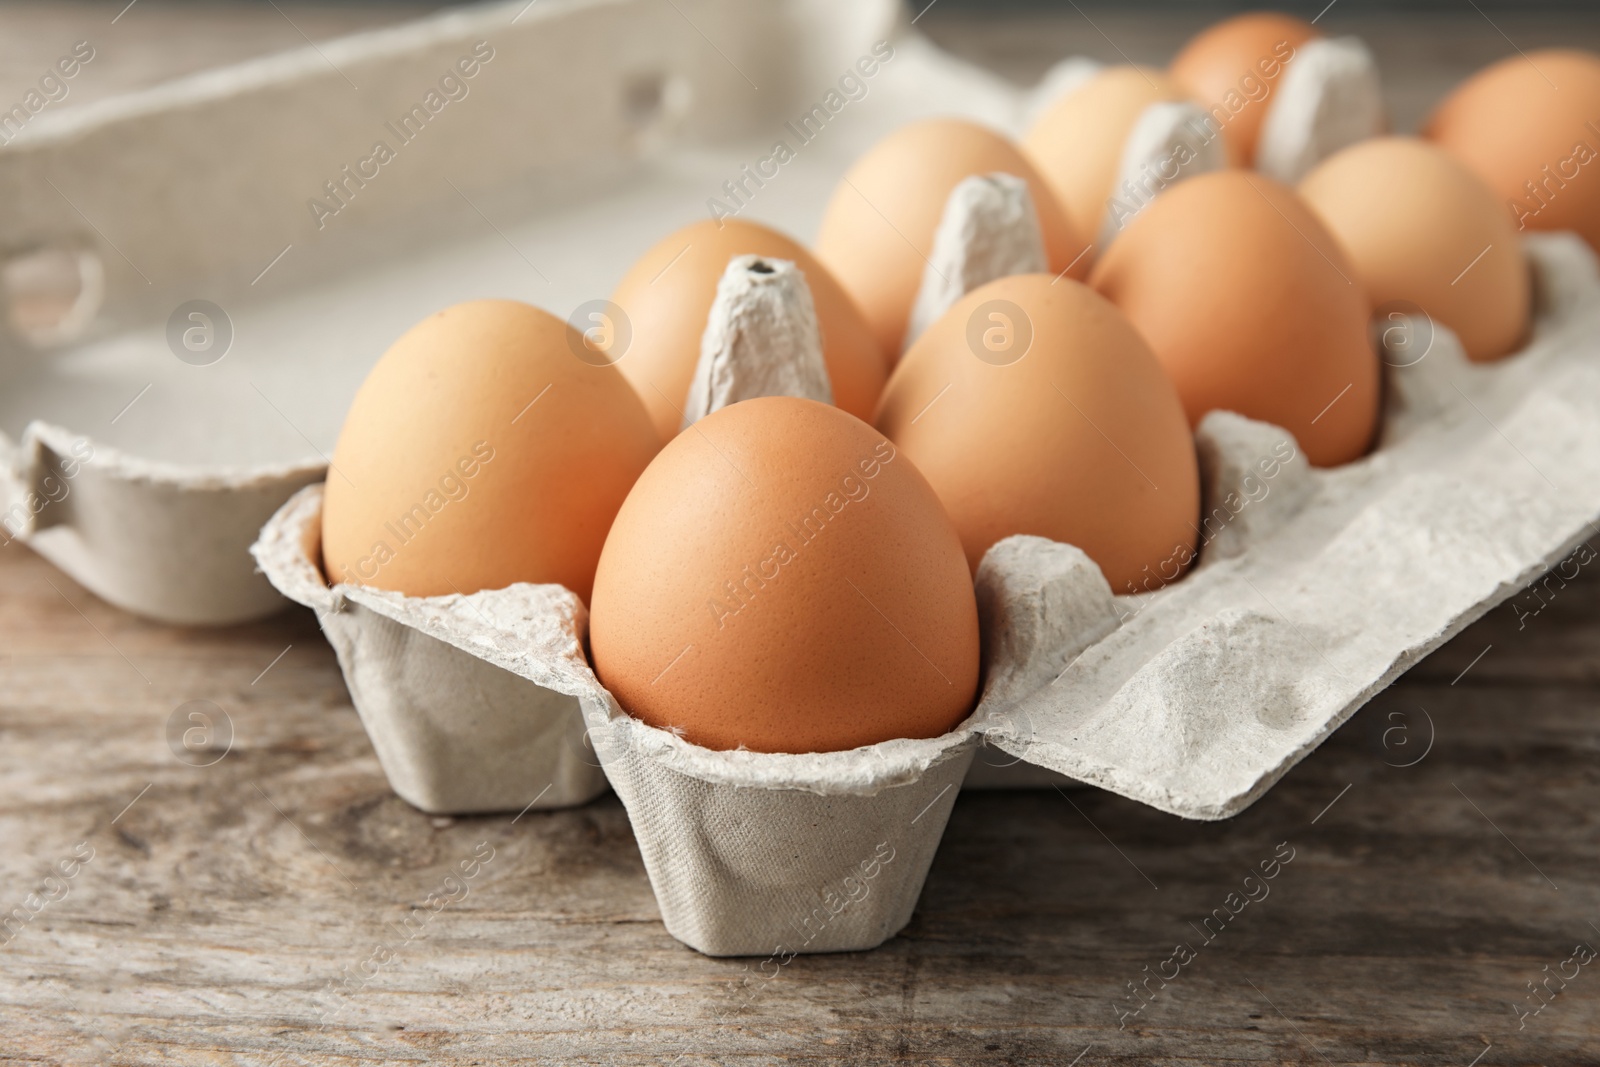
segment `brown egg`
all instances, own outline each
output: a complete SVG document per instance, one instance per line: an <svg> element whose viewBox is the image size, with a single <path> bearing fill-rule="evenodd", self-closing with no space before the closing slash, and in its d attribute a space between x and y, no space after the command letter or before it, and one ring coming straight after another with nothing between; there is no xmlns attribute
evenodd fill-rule
<svg viewBox="0 0 1600 1067"><path fill-rule="evenodd" d="M1298 190L1343 245L1374 307L1395 301L1410 301L1455 333L1473 360L1491 360L1513 351L1526 335L1531 303L1531 280L1515 227L1490 189L1463 165L1434 145L1414 138L1388 137L1355 144L1324 161L1303 180Z"/></svg>
<svg viewBox="0 0 1600 1067"><path fill-rule="evenodd" d="M1125 312L1150 344L1174 382L1192 425L1213 409L1223 409L1278 425L1294 434L1312 465L1332 466L1359 458L1372 442L1379 410L1380 366L1368 337L1369 305L1354 268L1332 234L1293 191L1256 173L1231 170L1196 176L1167 190L1130 224L1095 269L1090 283Z"/></svg>
<svg viewBox="0 0 1600 1067"><path fill-rule="evenodd" d="M908 459L871 427L838 409L806 399L771 397L737 403L713 413L670 442L640 478L619 514L601 556L591 615L591 644L596 673L631 715L708 748L785 752L837 751L895 738L926 738L946 733L970 712L978 684L979 642L974 592L959 540L932 489Z"/></svg>
<svg viewBox="0 0 1600 1067"><path fill-rule="evenodd" d="M1054 193L1081 235L1098 233L1118 176L1127 139L1142 112L1153 103L1184 99L1184 92L1163 73L1143 66L1110 66L1064 97L1041 116L1022 141L1022 147Z"/></svg>
<svg viewBox="0 0 1600 1067"><path fill-rule="evenodd" d="M582 339L567 323L531 306L508 300L479 300L437 311L403 335L375 365L354 399L339 437L326 484L322 530L323 565L328 578L424 597L499 588L518 582L559 583L588 600L600 551L614 515L660 444L640 401L615 368L581 360Z"/></svg>
<svg viewBox="0 0 1600 1067"><path fill-rule="evenodd" d="M1169 67L1172 78L1205 106L1221 128L1230 165L1241 167L1253 164L1257 143L1277 79L1302 44L1321 35L1312 26L1299 18L1273 12L1261 11L1237 15L1215 24L1190 39Z"/></svg>
<svg viewBox="0 0 1600 1067"><path fill-rule="evenodd" d="M852 166L829 202L816 245L817 256L837 277L862 310L881 348L893 359L899 358L909 318L950 192L965 177L998 172L1012 174L1027 181L1043 233L1046 252L1053 274L1076 264L1069 276L1081 278L1087 274L1086 241L1057 202L1046 183L1015 145L996 132L965 120L923 120L903 127L880 142Z"/></svg>
<svg viewBox="0 0 1600 1067"><path fill-rule="evenodd" d="M1486 182L1520 230L1573 230L1600 252L1600 56L1580 50L1545 50L1507 58L1477 73L1449 95L1429 119L1423 134L1460 159Z"/></svg>
<svg viewBox="0 0 1600 1067"><path fill-rule="evenodd" d="M806 249L783 234L759 224L731 219L719 222L706 220L682 228L656 244L634 264L611 297L631 323L631 342L617 365L639 394L663 440L678 434L691 379L699 358L701 341L719 281L733 256L752 254L794 261L805 276L816 309L835 405L864 420L870 417L887 376L888 361L857 307L833 276Z"/></svg>
<svg viewBox="0 0 1600 1067"><path fill-rule="evenodd" d="M955 524L973 571L990 545L1012 534L1031 534L1077 545L1099 565L1116 593L1156 587L1178 576L1194 556L1200 488L1191 430L1178 395L1147 344L1117 307L1082 284L1041 274L1005 277L969 293L912 345L892 375L875 422L929 480Z"/></svg>

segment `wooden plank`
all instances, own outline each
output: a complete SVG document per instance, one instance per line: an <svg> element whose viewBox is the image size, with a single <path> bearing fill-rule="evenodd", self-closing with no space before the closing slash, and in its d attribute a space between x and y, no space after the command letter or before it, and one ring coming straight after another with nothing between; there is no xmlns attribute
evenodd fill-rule
<svg viewBox="0 0 1600 1067"><path fill-rule="evenodd" d="M1600 579L1586 572L1529 628L1502 607L1382 696L1258 804L1227 824L1190 824L1096 791L962 795L911 928L878 952L795 959L768 980L755 961L707 960L675 943L662 928L623 812L612 797L574 812L432 820L390 795L311 615L297 610L253 627L189 633L136 620L97 602L23 548L0 549L0 638L8 653L0 680L0 872L7 907L20 906L57 863L93 849L66 889L0 951L1 1062L153 1062L336 1063L425 1058L437 1062L804 1062L1070 1062L1194 1064L1224 1062L1465 1063L1492 1041L1497 1062L1595 1063L1600 981L1586 970L1519 1034L1512 1006L1581 939L1598 944L1596 748L1594 673L1565 671L1551 647L1595 651ZM164 741L171 711L192 698L216 702L234 724L233 748L209 768L180 763ZM1208 944L1194 928L1286 840L1295 856ZM1130 981L1143 981L1185 941L1197 957L1121 1030ZM493 851L474 879L458 883L461 863ZM1453 685L1460 668L1487 644L1494 649ZM433 912L428 894L461 897Z"/></svg>

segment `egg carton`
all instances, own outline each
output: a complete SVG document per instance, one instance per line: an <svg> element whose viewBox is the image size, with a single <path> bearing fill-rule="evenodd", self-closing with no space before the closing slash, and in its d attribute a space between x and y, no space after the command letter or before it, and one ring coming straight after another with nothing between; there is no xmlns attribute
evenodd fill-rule
<svg viewBox="0 0 1600 1067"><path fill-rule="evenodd" d="M558 587L522 585L466 596L419 598L323 583L317 565L320 489L306 488L269 523L255 552L265 572L284 592L322 611L337 610L340 598L477 660L476 677L525 679L525 705L541 704L552 737L562 716L566 751L592 751L627 809L668 931L708 955L767 955L874 948L908 922L960 785L980 751L1090 783L1188 819L1224 819L1242 810L1406 668L1570 553L1600 516L1600 269L1586 244L1564 233L1527 240L1540 305L1532 340L1522 352L1494 364L1471 364L1447 329L1420 319L1403 325L1432 335L1391 372L1380 448L1355 464L1313 470L1287 431L1224 411L1207 415L1196 434L1204 491L1201 562L1180 581L1153 591L1116 597L1097 567L1076 547L1025 535L1006 539L987 552L975 577L987 678L977 710L953 731L933 739L897 739L838 753L784 754L710 750L630 717L594 675L584 655L586 615L577 599ZM360 620L331 633L348 675L361 660ZM528 747L523 779L544 780L559 749ZM477 710L464 675L450 693L431 696ZM406 726L362 712L371 729L403 735ZM369 675L395 686L400 678L381 668Z"/></svg>
<svg viewBox="0 0 1600 1067"><path fill-rule="evenodd" d="M958 114L1018 133L1029 107L1062 86L1025 94L929 46L893 0L788 0L782 3L510 0L320 45L35 119L0 151L0 273L13 329L0 343L0 483L7 527L110 601L173 622L222 623L260 615L282 603L267 581L319 611L390 779L410 802L432 810L503 810L583 801L606 774L628 807L670 931L705 952L762 954L872 947L906 922L964 774L1065 774L1188 818L1224 818L1247 805L1394 675L1564 556L1600 513L1595 265L1572 238L1530 240L1542 300L1538 330L1526 351L1493 366L1469 366L1442 328L1422 362L1392 371L1382 448L1337 471L1308 470L1284 432L1219 413L1200 426L1208 535L1200 567L1162 591L1117 598L1077 549L1025 537L996 545L977 575L988 671L982 703L951 735L808 757L709 752L626 717L583 662L583 606L559 588L530 586L426 600L326 584L317 565L318 481L348 402L375 357L425 309L486 295L527 299L560 313L610 292L629 262L735 180L881 38L895 55L769 183L736 202L739 214L808 236L841 172L881 135L914 118ZM357 186L342 169L482 41L495 55L376 179ZM1359 65L1333 57L1297 106L1280 86L1287 167L1338 140L1338 93L1363 91ZM166 327L195 298L215 302L232 344L180 361ZM21 330L28 296L61 302L46 282L64 271L77 277L64 325L88 323L75 340ZM1124 174L1180 132L1159 114L1123 159ZM247 562L252 530L270 514L255 553L265 578ZM347 195L306 211L336 178ZM716 26L715 55L697 26Z"/></svg>

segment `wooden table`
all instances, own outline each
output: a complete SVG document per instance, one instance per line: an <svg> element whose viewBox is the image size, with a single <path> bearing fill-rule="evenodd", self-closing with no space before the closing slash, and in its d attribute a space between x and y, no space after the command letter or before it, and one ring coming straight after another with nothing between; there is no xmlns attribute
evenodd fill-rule
<svg viewBox="0 0 1600 1067"><path fill-rule="evenodd" d="M0 946L0 1063L184 1064L533 1063L1149 1064L1600 1064L1600 966L1580 966L1536 1016L1528 985L1562 969L1580 941L1600 948L1600 721L1600 566L1571 584L1497 610L1405 676L1246 813L1222 825L1184 822L1099 791L962 794L911 926L877 952L795 959L769 980L746 961L705 959L664 933L623 809L610 797L575 811L480 818L428 818L390 794L312 615L297 609L260 624L206 633L150 624L106 606L17 544L0 553L0 908L38 911ZM1107 42L1074 14L1007 21L931 13L919 23L951 46L1029 76L1067 50L1105 51ZM1366 33L1389 61L1409 48L1458 73L1507 48L1469 13L1464 21L1329 26ZM1138 58L1158 58L1199 16L1144 21L1091 9L1097 26ZM168 731L189 727L193 700L216 705L233 735L206 758L174 756ZM1251 867L1292 853L1260 899L1206 940L1202 920L1246 890ZM1593 19L1540 32L1596 46ZM447 876L493 850L463 896ZM1543 43L1535 27L1495 17L1524 48ZM1391 76L1399 100L1422 98L1417 82ZM1169 961L1180 942L1193 954L1180 969Z"/></svg>

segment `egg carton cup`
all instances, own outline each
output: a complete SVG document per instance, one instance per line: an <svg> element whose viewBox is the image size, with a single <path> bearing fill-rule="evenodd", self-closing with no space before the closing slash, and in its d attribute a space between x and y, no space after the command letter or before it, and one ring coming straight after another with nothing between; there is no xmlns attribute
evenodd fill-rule
<svg viewBox="0 0 1600 1067"><path fill-rule="evenodd" d="M979 742L971 721L939 739L889 741L845 752L799 755L709 751L630 718L598 684L583 708L611 784L626 806L667 931L690 947L712 956L783 955L876 948L909 923L951 810Z"/></svg>
<svg viewBox="0 0 1600 1067"><path fill-rule="evenodd" d="M564 807L585 803L606 790L606 778L587 740L574 686L568 679L572 662L583 662L578 638L586 626L587 613L579 597L559 585L520 584L474 594L417 597L351 584L328 585L320 567L322 482L302 488L269 519L251 550L265 578L286 597L315 611L338 660L353 702L390 785L401 798L427 813L464 814ZM491 652L502 645L525 646L540 653L509 671Z"/></svg>

